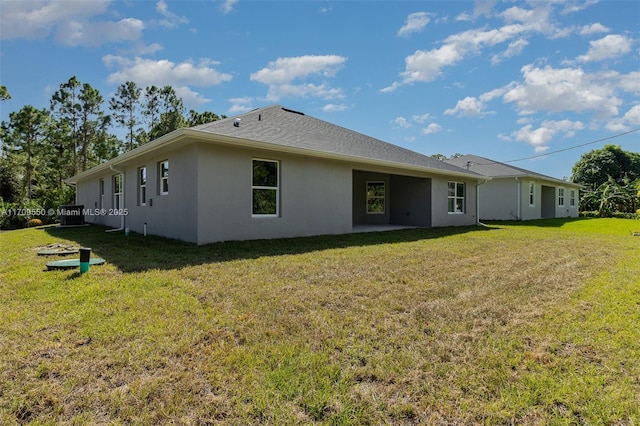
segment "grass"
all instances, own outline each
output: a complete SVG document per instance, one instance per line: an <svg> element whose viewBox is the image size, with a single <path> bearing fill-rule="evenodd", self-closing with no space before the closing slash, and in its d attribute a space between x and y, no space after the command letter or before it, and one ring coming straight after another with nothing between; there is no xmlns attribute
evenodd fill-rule
<svg viewBox="0 0 640 426"><path fill-rule="evenodd" d="M106 233L99 227L72 229L38 228L0 233L0 420L2 424L453 424L639 424L640 416L640 238L630 235L640 227L637 221L620 219L555 220L490 224L489 228L443 228L266 241L232 242L200 247L160 238ZM88 246L108 263L80 276L76 271L44 271L45 259L36 255L35 248L57 241Z"/></svg>

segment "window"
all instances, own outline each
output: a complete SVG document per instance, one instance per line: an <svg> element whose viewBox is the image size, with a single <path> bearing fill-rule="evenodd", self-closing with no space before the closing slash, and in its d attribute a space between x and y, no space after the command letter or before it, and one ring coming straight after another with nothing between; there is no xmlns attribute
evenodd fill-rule
<svg viewBox="0 0 640 426"><path fill-rule="evenodd" d="M570 206L574 207L576 204L576 191L574 190L570 190L569 194L570 200L569 202Z"/></svg>
<svg viewBox="0 0 640 426"><path fill-rule="evenodd" d="M367 196L366 200L367 204L367 214L385 214L385 181L375 181L373 182L367 182Z"/></svg>
<svg viewBox="0 0 640 426"><path fill-rule="evenodd" d="M122 175L118 174L113 176L113 208L118 209L122 208Z"/></svg>
<svg viewBox="0 0 640 426"><path fill-rule="evenodd" d="M159 163L159 194L164 195L168 194L168 190L169 168L169 162L170 161L166 160Z"/></svg>
<svg viewBox="0 0 640 426"><path fill-rule="evenodd" d="M104 179L100 179L99 182L99 208L102 209L104 208L104 200L105 192Z"/></svg>
<svg viewBox="0 0 640 426"><path fill-rule="evenodd" d="M461 214L465 212L465 184L460 182L448 182L448 212L452 214Z"/></svg>
<svg viewBox="0 0 640 426"><path fill-rule="evenodd" d="M564 196L564 188L558 188L558 206L563 206L565 205Z"/></svg>
<svg viewBox="0 0 640 426"><path fill-rule="evenodd" d="M252 178L252 216L258 216L277 217L279 214L279 162L273 160L253 159Z"/></svg>
<svg viewBox="0 0 640 426"><path fill-rule="evenodd" d="M147 172L146 167L142 167L138 169L138 184L139 188L138 197L138 202L140 206L146 206L146 194L147 176Z"/></svg>
<svg viewBox="0 0 640 426"><path fill-rule="evenodd" d="M534 206L535 204L535 184L534 182L530 182L529 185L529 204L530 206Z"/></svg>

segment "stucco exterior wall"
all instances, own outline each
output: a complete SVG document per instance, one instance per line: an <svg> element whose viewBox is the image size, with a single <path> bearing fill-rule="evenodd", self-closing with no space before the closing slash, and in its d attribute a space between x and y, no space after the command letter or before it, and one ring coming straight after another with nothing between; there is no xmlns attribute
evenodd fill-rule
<svg viewBox="0 0 640 426"><path fill-rule="evenodd" d="M351 168L345 163L266 151L202 144L198 144L198 231L198 245L219 241L272 238L327 234L336 234L350 232L352 224ZM253 158L279 161L280 217L252 217L252 162Z"/></svg>
<svg viewBox="0 0 640 426"><path fill-rule="evenodd" d="M118 172L114 170L109 170L87 180L78 182L76 189L77 193L77 202L84 205L86 209L100 209L100 179L104 179L105 192L103 206L104 214L85 215L85 222L119 228L123 226L134 232L143 233L145 222L147 226L147 233L196 243L196 218L197 186L196 174L197 152L194 144L182 148L160 153L140 159L134 159L127 163L118 165L115 169L124 172L123 190L124 194L120 213L127 213L123 216L114 212L113 178ZM169 160L169 194L160 195L159 162ZM147 203L143 207L139 202L139 192L138 171L140 167L147 167Z"/></svg>
<svg viewBox="0 0 640 426"><path fill-rule="evenodd" d="M518 218L518 186L519 182L512 178L507 179L497 179L486 182L479 187L480 197L480 220L514 220ZM522 198L522 190L520 193Z"/></svg>
<svg viewBox="0 0 640 426"><path fill-rule="evenodd" d="M477 223L476 214L476 181L465 181L458 178L432 177L432 196L431 200L432 210L432 227L455 226L469 226ZM465 213L448 213L448 181L465 182Z"/></svg>
<svg viewBox="0 0 640 426"><path fill-rule="evenodd" d="M387 211L370 224L403 224L419 226L463 226L476 224L476 180L466 181L465 213L449 214L447 210L447 182L455 179L396 168L373 166L254 148L185 141L120 163L115 168L124 172L124 202L122 206L128 213L125 217L113 215L84 216L87 222L118 228L122 226L133 232L143 233L145 226L148 234L178 239L199 244L231 240L265 239L314 235L347 233L352 231L355 220L354 205L366 208L365 194L359 199L354 192L354 175L366 186L366 180L383 180L387 189ZM252 159L275 160L279 165L279 217L252 217ZM77 183L77 202L89 209L113 209L113 177L118 171L105 170ZM169 194L160 194L159 162L169 160ZM147 169L147 205L140 205L138 173L140 166ZM101 206L99 181L104 178L104 199Z"/></svg>

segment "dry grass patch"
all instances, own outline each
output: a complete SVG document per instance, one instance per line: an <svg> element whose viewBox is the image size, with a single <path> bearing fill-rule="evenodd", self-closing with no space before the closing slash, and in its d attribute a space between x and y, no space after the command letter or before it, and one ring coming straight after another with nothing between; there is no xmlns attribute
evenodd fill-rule
<svg viewBox="0 0 640 426"><path fill-rule="evenodd" d="M637 242L627 231L634 221L594 219L492 225L491 229L474 228L401 231L389 233L219 244L200 247L159 239L105 234L100 228L68 233L38 229L3 233L0 240L7 255L0 264L0 296L6 304L0 324L0 423L279 424L554 423L637 423L640 388L638 314L640 259ZM106 258L108 264L80 277L74 272L43 272L43 264L29 248L61 240L93 247L95 255Z"/></svg>

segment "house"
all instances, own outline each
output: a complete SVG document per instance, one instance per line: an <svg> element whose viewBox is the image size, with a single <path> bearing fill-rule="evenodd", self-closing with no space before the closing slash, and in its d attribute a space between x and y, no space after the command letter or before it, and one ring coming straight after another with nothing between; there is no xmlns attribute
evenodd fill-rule
<svg viewBox="0 0 640 426"><path fill-rule="evenodd" d="M85 222L105 225L121 230L127 229L202 244L228 240L239 240L349 233L367 227L397 225L419 227L463 226L477 224L476 184L485 180L476 173L274 104L239 116L173 132L72 177L68 182L76 187L76 204L84 206Z"/></svg>
<svg viewBox="0 0 640 426"><path fill-rule="evenodd" d="M481 157L473 155L466 155L446 161L450 164L455 165L491 178L491 180L479 186L479 197L481 201L479 207L479 216L481 220L526 220L546 218L578 217L579 191L580 185Z"/></svg>

